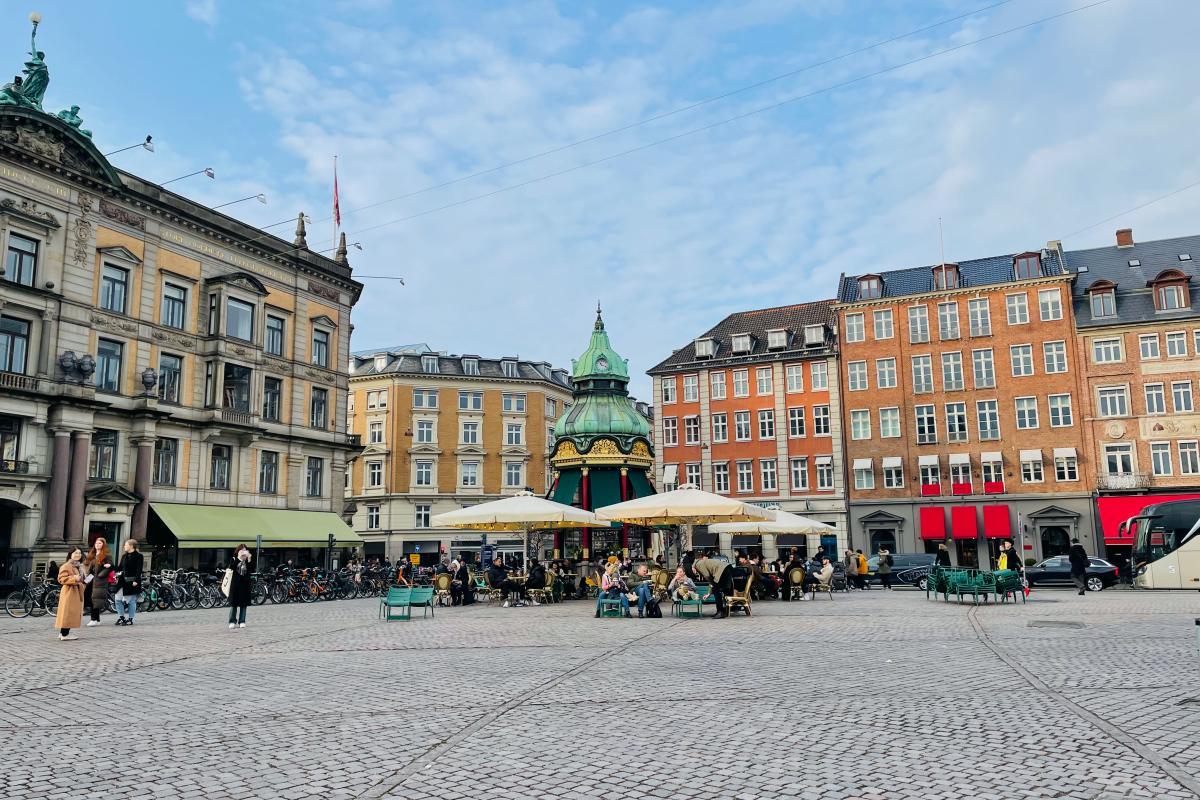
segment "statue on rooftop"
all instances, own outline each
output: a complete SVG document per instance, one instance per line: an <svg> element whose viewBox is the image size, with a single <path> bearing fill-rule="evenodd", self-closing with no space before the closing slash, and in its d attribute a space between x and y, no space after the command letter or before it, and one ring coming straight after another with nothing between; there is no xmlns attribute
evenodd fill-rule
<svg viewBox="0 0 1200 800"><path fill-rule="evenodd" d="M82 118L77 114L81 107L74 105L68 110L63 110L57 113L57 117L73 127L83 135L91 139L92 135L91 130L81 129Z"/></svg>
<svg viewBox="0 0 1200 800"><path fill-rule="evenodd" d="M44 60L44 52L37 50L36 43L36 31L41 19L40 15L35 12L30 15L30 19L33 25L31 41L30 59L25 62L23 72L25 77L21 87L21 93L32 107L42 110L42 101L45 95L49 82L49 72Z"/></svg>
<svg viewBox="0 0 1200 800"><path fill-rule="evenodd" d="M12 81L4 85L0 90L0 105L11 105L24 106L28 107L30 105L22 90L23 78L20 76L15 76Z"/></svg>

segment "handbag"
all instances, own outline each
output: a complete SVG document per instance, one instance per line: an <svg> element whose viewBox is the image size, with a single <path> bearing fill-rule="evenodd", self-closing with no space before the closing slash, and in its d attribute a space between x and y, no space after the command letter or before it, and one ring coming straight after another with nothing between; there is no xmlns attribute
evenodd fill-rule
<svg viewBox="0 0 1200 800"><path fill-rule="evenodd" d="M226 568L221 584L220 589L223 596L228 597L230 592L233 574L232 568Z"/></svg>

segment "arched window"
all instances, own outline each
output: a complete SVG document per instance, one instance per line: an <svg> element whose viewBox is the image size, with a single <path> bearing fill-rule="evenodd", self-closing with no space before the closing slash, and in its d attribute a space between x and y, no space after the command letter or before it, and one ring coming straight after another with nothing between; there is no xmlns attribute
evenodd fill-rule
<svg viewBox="0 0 1200 800"><path fill-rule="evenodd" d="M1116 284L1111 281L1101 279L1094 282L1087 290L1090 297L1091 309L1091 315L1093 319L1112 317L1116 316L1116 305L1115 294Z"/></svg>
<svg viewBox="0 0 1200 800"><path fill-rule="evenodd" d="M1014 256L1014 275L1015 279L1025 279L1041 277L1043 273L1041 267L1040 254L1033 252L1028 252Z"/></svg>
<svg viewBox="0 0 1200 800"><path fill-rule="evenodd" d="M1188 276L1176 269L1168 269L1160 273L1150 284L1154 290L1155 307L1157 311L1172 311L1188 308L1190 304L1188 288Z"/></svg>

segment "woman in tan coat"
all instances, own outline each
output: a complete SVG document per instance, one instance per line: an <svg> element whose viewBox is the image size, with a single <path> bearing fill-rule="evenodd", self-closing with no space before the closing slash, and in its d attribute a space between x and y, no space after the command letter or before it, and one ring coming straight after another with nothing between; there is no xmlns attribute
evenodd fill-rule
<svg viewBox="0 0 1200 800"><path fill-rule="evenodd" d="M61 587L55 621L55 625L59 630L59 641L74 640L78 637L70 633L71 629L80 627L82 622L83 606L84 571L81 562L83 554L80 548L73 548L69 554L68 559L58 571L58 582Z"/></svg>

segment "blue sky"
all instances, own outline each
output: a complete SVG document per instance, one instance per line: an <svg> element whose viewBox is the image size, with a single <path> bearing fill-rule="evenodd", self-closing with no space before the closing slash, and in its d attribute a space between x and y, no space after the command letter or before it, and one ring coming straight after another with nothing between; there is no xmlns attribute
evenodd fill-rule
<svg viewBox="0 0 1200 800"><path fill-rule="evenodd" d="M401 275L408 285L370 280L354 318L356 349L419 341L449 352L522 356L565 366L585 347L596 299L601 299L614 344L631 362L635 394L649 396L644 370L733 311L831 297L838 275L931 263L938 258L937 218L943 218L948 261L1035 248L1058 237L1070 248L1109 243L1116 227L1132 226L1138 240L1195 233L1200 225L1200 187L1073 236L1075 231L1200 178L1196 152L1200 97L1192 80L1200 5L1189 0L1121 0L545 181L536 179L1087 3L1022 0L647 125L433 191L393 199L697 102L979 8L995 0L648 2L407 2L383 0L126 2L119 4L41 0L29 9L6 3L0 54L16 73L27 45L27 11L44 14L39 39L52 75L46 105L78 105L101 150L117 149L152 133L159 149L115 155L116 165L160 182L211 165L218 179L191 178L171 187L212 205L264 191L270 204L244 203L227 210L261 226L308 212L312 248L328 248L331 157L339 153L344 230L365 249L351 253L357 273ZM528 181L529 185L476 201L471 198Z"/></svg>

